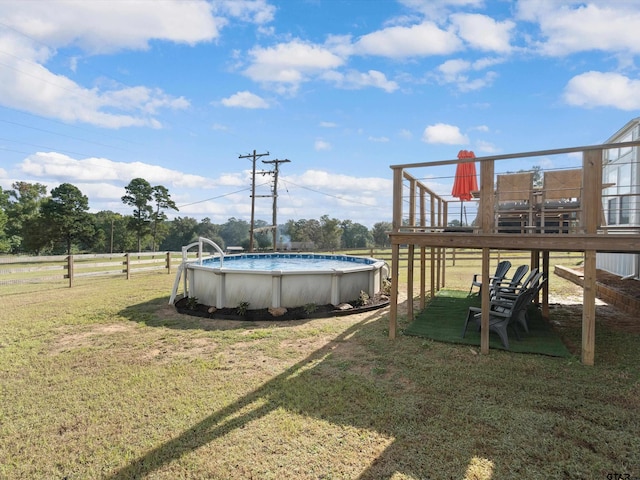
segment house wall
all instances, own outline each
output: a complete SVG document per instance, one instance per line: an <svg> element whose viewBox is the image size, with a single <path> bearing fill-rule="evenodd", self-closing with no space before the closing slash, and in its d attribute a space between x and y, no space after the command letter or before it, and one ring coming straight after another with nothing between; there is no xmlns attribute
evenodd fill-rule
<svg viewBox="0 0 640 480"><path fill-rule="evenodd" d="M640 226L640 150L636 147L606 150L603 166L603 185L612 185L603 189L603 224L612 227L618 226L623 227ZM624 277L633 276L640 279L640 255L636 254L604 253L598 253L595 267ZM640 118L636 118L628 123L614 135L605 143L612 143L636 140L640 138ZM610 234L623 234L623 232L612 232Z"/></svg>

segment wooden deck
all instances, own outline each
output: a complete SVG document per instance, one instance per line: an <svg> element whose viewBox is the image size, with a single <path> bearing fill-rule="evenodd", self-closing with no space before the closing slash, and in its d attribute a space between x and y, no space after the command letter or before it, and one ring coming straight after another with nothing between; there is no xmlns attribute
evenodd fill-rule
<svg viewBox="0 0 640 480"><path fill-rule="evenodd" d="M604 223L602 170L604 153L608 149L640 146L640 141L622 143L568 148L476 158L480 165L480 185L477 224L472 228L455 230L447 226L449 202L419 181L413 171L437 166L454 165L460 160L449 160L392 166L394 195L392 231L389 233L393 252L391 306L389 333L391 339L397 335L398 269L400 258L400 245L408 245L408 291L412 292L416 269L413 262L415 249L472 248L482 250L482 272L483 282L489 283L489 260L491 250L509 249L530 251L532 265L541 267L547 279L549 274L549 251L584 252L584 286L581 360L585 365L593 365L595 348L596 252L640 253L640 226L624 229L618 234ZM582 153L581 183L578 188L573 185L566 195L571 198L551 208L539 203L531 191L523 192L523 200L518 202L512 191L508 199L516 202L510 213L502 214L503 208L497 202L502 198L496 190L495 163L504 160L569 154ZM489 353L489 334L488 323L489 289L482 289L482 310L481 353ZM543 314L548 315L548 285L542 291ZM432 272L439 268L438 255L430 257ZM409 301L408 317L413 317L413 305ZM420 277L424 278L424 263L420 263ZM549 193L548 198L558 198L558 192ZM544 188L538 194L545 199ZM427 288L421 281L421 289ZM554 228L552 220L557 219Z"/></svg>

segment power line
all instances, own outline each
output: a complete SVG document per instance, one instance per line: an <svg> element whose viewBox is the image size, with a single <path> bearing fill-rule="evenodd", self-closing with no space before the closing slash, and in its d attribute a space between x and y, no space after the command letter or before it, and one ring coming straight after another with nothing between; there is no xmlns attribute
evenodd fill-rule
<svg viewBox="0 0 640 480"><path fill-rule="evenodd" d="M378 206L365 203L335 195L330 194L319 191L311 188L296 184L288 180L283 180L284 183L288 183L295 186L315 193L329 197L338 199L339 200L351 203L363 205L372 208L378 208L382 209L383 207Z"/></svg>
<svg viewBox="0 0 640 480"><path fill-rule="evenodd" d="M250 188L243 188L243 189L213 197L201 200L186 204L178 206L178 208L182 208L198 204L217 199L226 197L235 194L250 190Z"/></svg>
<svg viewBox="0 0 640 480"><path fill-rule="evenodd" d="M100 146L122 150L127 151L126 149L103 143L84 139L70 135L65 134L33 126L7 120L1 118L0 121L8 124L30 129L35 130L54 135L93 144Z"/></svg>

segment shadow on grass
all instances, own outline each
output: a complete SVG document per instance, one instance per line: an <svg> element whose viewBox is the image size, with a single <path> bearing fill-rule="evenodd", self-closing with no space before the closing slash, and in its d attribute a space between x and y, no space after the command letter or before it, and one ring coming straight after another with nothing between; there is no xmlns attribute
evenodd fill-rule
<svg viewBox="0 0 640 480"><path fill-rule="evenodd" d="M282 321L254 321L221 319L209 318L179 313L174 306L168 304L168 298L160 298L145 303L129 306L118 312L121 316L134 322L141 323L151 327L161 327L182 330L200 330L207 331L237 329L252 329L293 323L297 325L314 320L310 318L306 319Z"/></svg>
<svg viewBox="0 0 640 480"><path fill-rule="evenodd" d="M343 311L334 310L307 314L300 312L298 318L281 318L265 315L258 320L254 319L255 315L251 315L244 319L239 315L229 315L225 318L214 314L208 315L205 310L195 310L191 313L185 308L178 308L168 304L166 298L158 298L145 303L129 306L118 312L121 316L135 322L141 323L153 327L175 328L181 330L197 329L207 331L225 329L235 329L252 328L277 325L286 325L292 323L298 325L322 318L340 317L373 312L390 306L387 300L374 304Z"/></svg>
<svg viewBox="0 0 640 480"><path fill-rule="evenodd" d="M375 342L388 346L387 330L388 315L380 310L363 314L364 318L300 361L232 404L215 412L169 441L155 448L109 476L111 480L143 478L173 461L278 409L282 409L302 415L317 418L331 423L375 431L394 440L384 451L360 472L359 479L372 479L389 478L400 471L412 478L425 478L433 473L433 466L416 462L417 441L423 447L438 444L441 440L430 432L424 418L420 418L423 407L421 398L419 404L403 407L417 413L418 418L407 418L391 398L399 394L392 382L380 381L385 369L381 365L378 372L371 364L372 373L361 375L338 367L352 358L348 342L361 340L368 343ZM216 321L212 325L208 319L189 317L177 321L173 318L153 318L141 313L159 305L154 301L149 303L128 308L122 313L135 321L141 321L150 326L168 326L185 329L190 328L210 329L215 328L253 328L270 325L278 322L260 322ZM464 477L465 464L459 466L459 471L451 472L452 478ZM279 324L284 327L302 321L287 321ZM407 425L419 425L418 431ZM438 407L431 406L433 414Z"/></svg>
<svg viewBox="0 0 640 480"><path fill-rule="evenodd" d="M574 478L587 478L613 470L616 465L637 465L638 450L634 446L638 422L636 393L628 378L637 378L637 355L615 376L610 367L588 369L578 365L576 360L493 352L490 356L477 356L466 348L407 337L391 342L386 338L388 315L384 310L369 313L317 350L229 405L212 412L202 420L130 462L107 478L118 480L151 476L171 463L280 409L333 424L374 432L388 440L380 454L368 453L364 443L359 467L352 458L345 459L344 468L357 471L352 477L363 479L388 479L398 475L414 478L493 478L467 474L475 461L488 462L499 478ZM292 325L310 320L286 322L247 322L212 320L178 315L164 298L125 309L122 315L147 325L187 329L220 330ZM328 465L325 477L342 476L340 451L335 452L335 464ZM637 352L638 338L627 335L628 342L619 347ZM611 391L616 391L621 398L611 402Z"/></svg>

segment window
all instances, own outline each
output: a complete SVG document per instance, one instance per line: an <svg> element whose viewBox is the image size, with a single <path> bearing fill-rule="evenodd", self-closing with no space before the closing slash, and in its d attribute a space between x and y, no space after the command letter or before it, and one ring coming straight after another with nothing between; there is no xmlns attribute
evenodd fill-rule
<svg viewBox="0 0 640 480"><path fill-rule="evenodd" d="M631 165L630 161L620 164L617 175L617 180L618 194L627 194L631 192L632 179L631 178Z"/></svg>
<svg viewBox="0 0 640 480"><path fill-rule="evenodd" d="M620 199L620 224L630 224L631 200L631 196L621 196Z"/></svg>
<svg viewBox="0 0 640 480"><path fill-rule="evenodd" d="M607 219L608 226L609 225L616 225L617 223L617 208L618 198L613 198L608 200Z"/></svg>

